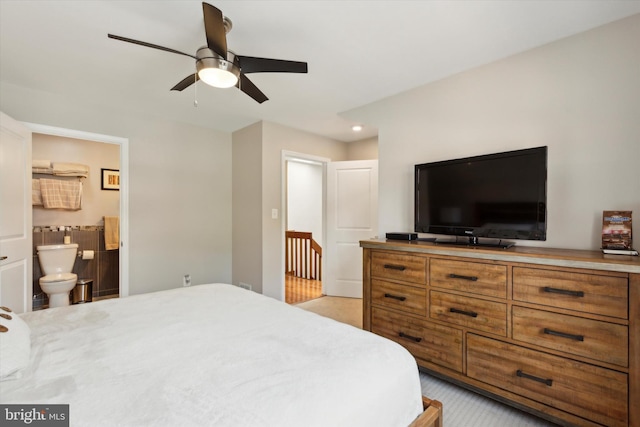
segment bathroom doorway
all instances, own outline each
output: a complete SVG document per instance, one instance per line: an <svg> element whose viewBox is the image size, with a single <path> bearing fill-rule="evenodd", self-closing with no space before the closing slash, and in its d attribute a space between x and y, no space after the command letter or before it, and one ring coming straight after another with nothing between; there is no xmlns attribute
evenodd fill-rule
<svg viewBox="0 0 640 427"><path fill-rule="evenodd" d="M128 139L25 123L33 131L33 160L80 164L86 165L89 171L85 177L71 177L66 179L82 181L82 208L78 210L45 209L34 205L33 212L33 247L42 244L54 244L69 241L79 244L79 254L72 271L81 279L92 281L92 297L96 298L128 296L128 248L126 244L128 233L127 179L128 173ZM119 236L111 246L105 244L104 226L106 217L119 219ZM34 252L33 266L34 310L40 302L46 304L46 295L39 294L38 280L41 275L38 259ZM103 177L104 173L118 176L120 185L104 184ZM33 173L34 181L44 176Z"/></svg>

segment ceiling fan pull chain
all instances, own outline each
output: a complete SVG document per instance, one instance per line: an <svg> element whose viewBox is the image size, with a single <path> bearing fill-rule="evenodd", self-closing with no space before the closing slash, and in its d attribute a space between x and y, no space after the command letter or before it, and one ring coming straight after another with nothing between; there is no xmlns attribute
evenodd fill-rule
<svg viewBox="0 0 640 427"><path fill-rule="evenodd" d="M194 107L198 108L197 93L197 84L196 84L198 79L197 76L197 71L196 69L196 74L194 74Z"/></svg>

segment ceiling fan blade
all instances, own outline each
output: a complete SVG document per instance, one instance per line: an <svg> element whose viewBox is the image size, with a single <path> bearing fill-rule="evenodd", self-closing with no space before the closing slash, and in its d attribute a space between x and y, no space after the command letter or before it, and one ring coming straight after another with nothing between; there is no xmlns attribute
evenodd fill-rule
<svg viewBox="0 0 640 427"><path fill-rule="evenodd" d="M268 100L265 94L256 87L245 75L241 73L240 78L237 85L241 91L248 95L260 104Z"/></svg>
<svg viewBox="0 0 640 427"><path fill-rule="evenodd" d="M237 56L242 73L276 72L299 73L308 73L308 67L306 62L293 61L244 56Z"/></svg>
<svg viewBox="0 0 640 427"><path fill-rule="evenodd" d="M128 38L115 35L111 34L108 34L108 37L113 39L131 43L147 47L165 51L168 52L182 55L190 57L194 59L198 59L195 56L182 52L172 49L157 45Z"/></svg>
<svg viewBox="0 0 640 427"><path fill-rule="evenodd" d="M223 15L221 11L215 7L209 4L202 2L203 8L204 22L208 48L212 50L223 58L227 57L226 31L224 26Z"/></svg>
<svg viewBox="0 0 640 427"><path fill-rule="evenodd" d="M181 81L172 88L171 90L181 91L185 89L199 80L199 76L196 72L195 74L188 76Z"/></svg>

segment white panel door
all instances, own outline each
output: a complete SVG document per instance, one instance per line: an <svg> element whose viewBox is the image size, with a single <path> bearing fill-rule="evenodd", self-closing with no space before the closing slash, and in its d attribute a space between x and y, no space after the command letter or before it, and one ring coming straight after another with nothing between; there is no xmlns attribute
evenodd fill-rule
<svg viewBox="0 0 640 427"><path fill-rule="evenodd" d="M327 251L325 267L324 289L325 295L362 298L362 252L358 241L373 238L377 233L378 160L373 160L333 162L327 165Z"/></svg>
<svg viewBox="0 0 640 427"><path fill-rule="evenodd" d="M32 310L32 247L31 174L31 131L21 124L0 111L0 305L9 307L17 313Z"/></svg>

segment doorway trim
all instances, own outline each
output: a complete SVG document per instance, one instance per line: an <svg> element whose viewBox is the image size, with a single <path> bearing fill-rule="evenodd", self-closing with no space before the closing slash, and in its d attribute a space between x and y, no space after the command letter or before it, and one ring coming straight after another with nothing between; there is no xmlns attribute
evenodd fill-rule
<svg viewBox="0 0 640 427"><path fill-rule="evenodd" d="M128 242L129 232L128 215L129 207L128 203L129 199L128 194L129 187L128 183L129 155L129 139L126 138L87 132L32 123L26 122L21 122L34 133L92 141L111 144L120 145L120 237L119 260L119 297L125 297L129 295L129 259Z"/></svg>
<svg viewBox="0 0 640 427"><path fill-rule="evenodd" d="M281 205L280 209L281 215L280 234L281 238L280 275L280 290L281 300L285 301L285 274L284 270L285 260L285 252L286 240L285 236L288 212L287 211L287 184L287 161L308 161L322 164L322 213L323 235L323 241L326 242L326 184L327 164L332 160L328 158L292 151L282 150L281 155ZM323 269L324 271L325 262L323 262ZM323 292L324 290L324 281L323 283Z"/></svg>

